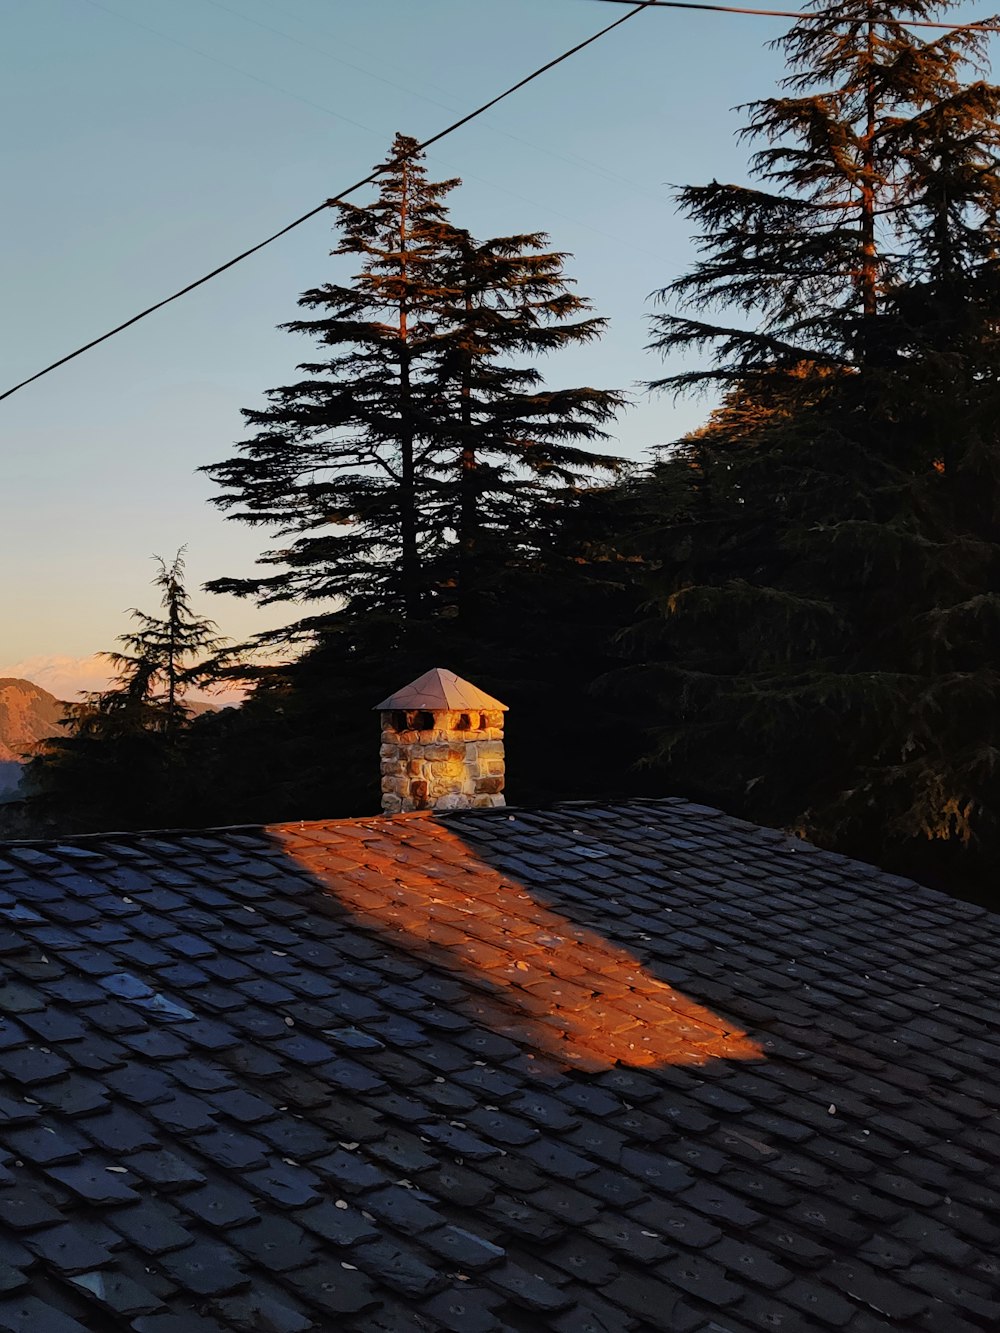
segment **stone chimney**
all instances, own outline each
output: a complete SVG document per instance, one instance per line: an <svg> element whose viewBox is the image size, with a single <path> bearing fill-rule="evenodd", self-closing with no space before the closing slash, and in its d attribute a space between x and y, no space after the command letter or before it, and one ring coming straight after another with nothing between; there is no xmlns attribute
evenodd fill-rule
<svg viewBox="0 0 1000 1333"><path fill-rule="evenodd" d="M375 706L381 715L382 810L386 814L425 809L454 809L504 807L504 775L503 714L508 707L448 670L434 668Z"/></svg>

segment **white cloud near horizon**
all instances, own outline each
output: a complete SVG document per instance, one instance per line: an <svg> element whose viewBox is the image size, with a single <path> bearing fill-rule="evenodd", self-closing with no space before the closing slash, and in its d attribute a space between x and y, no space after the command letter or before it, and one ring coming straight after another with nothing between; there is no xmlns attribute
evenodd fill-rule
<svg viewBox="0 0 1000 1333"><path fill-rule="evenodd" d="M63 700L75 701L81 692L103 690L109 684L111 672L109 663L99 653L84 657L56 654L31 657L9 665L0 666L0 676L27 680ZM240 702L244 692L233 688L218 692L192 691L189 696L192 700L209 703L218 707Z"/></svg>

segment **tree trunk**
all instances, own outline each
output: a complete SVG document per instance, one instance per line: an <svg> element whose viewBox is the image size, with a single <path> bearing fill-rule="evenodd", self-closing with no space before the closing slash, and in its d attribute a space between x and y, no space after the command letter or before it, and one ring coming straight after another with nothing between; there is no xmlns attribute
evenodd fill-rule
<svg viewBox="0 0 1000 1333"><path fill-rule="evenodd" d="M471 351L466 350L463 354L462 380L460 394L460 421L462 433L462 446L460 459L459 574L458 602L460 618L467 620L474 613L476 562L478 554L478 500L476 486L477 456L472 434L471 380L472 376ZM465 306L468 328L471 324L473 305L469 284L471 277L467 266Z"/></svg>
<svg viewBox="0 0 1000 1333"><path fill-rule="evenodd" d="M399 228L401 288L399 306L400 368L400 521L402 598L404 615L407 619L416 619L421 613L420 565L417 534L414 417L413 410L406 282L408 277L408 166L404 164Z"/></svg>
<svg viewBox="0 0 1000 1333"><path fill-rule="evenodd" d="M174 729L177 686L177 609L175 596L171 595L168 607L169 636L168 641L167 674L168 703L167 722L167 728L171 733Z"/></svg>
<svg viewBox="0 0 1000 1333"><path fill-rule="evenodd" d="M877 107L874 70L875 44L874 20L870 18L867 27L866 116L866 126L862 144L861 245L861 292L863 317L866 323L874 319L878 312L878 270L875 228L876 210L875 137L877 126ZM863 337L862 352L866 360L871 327ZM869 3L869 15L873 11Z"/></svg>

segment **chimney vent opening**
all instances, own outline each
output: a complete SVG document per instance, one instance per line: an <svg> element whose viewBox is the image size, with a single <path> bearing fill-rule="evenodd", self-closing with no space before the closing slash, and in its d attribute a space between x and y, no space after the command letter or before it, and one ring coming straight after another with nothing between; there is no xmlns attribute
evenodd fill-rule
<svg viewBox="0 0 1000 1333"><path fill-rule="evenodd" d="M469 713L461 713L456 724L456 730L463 731L471 729L472 725L471 717Z"/></svg>
<svg viewBox="0 0 1000 1333"><path fill-rule="evenodd" d="M414 729L418 731L430 731L435 729L435 722L434 713L427 711L420 711L415 714L414 723Z"/></svg>

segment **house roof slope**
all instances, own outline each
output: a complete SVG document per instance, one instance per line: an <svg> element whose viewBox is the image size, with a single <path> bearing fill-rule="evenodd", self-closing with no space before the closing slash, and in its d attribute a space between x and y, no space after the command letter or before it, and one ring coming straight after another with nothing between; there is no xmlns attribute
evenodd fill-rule
<svg viewBox="0 0 1000 1333"><path fill-rule="evenodd" d="M311 1330L599 1333L918 1330L967 1333L1000 1324L1000 1043L996 1026L1000 952L998 920L979 909L700 806L669 800L527 812L473 812L0 846L0 1329L12 1333L302 1333Z"/></svg>

